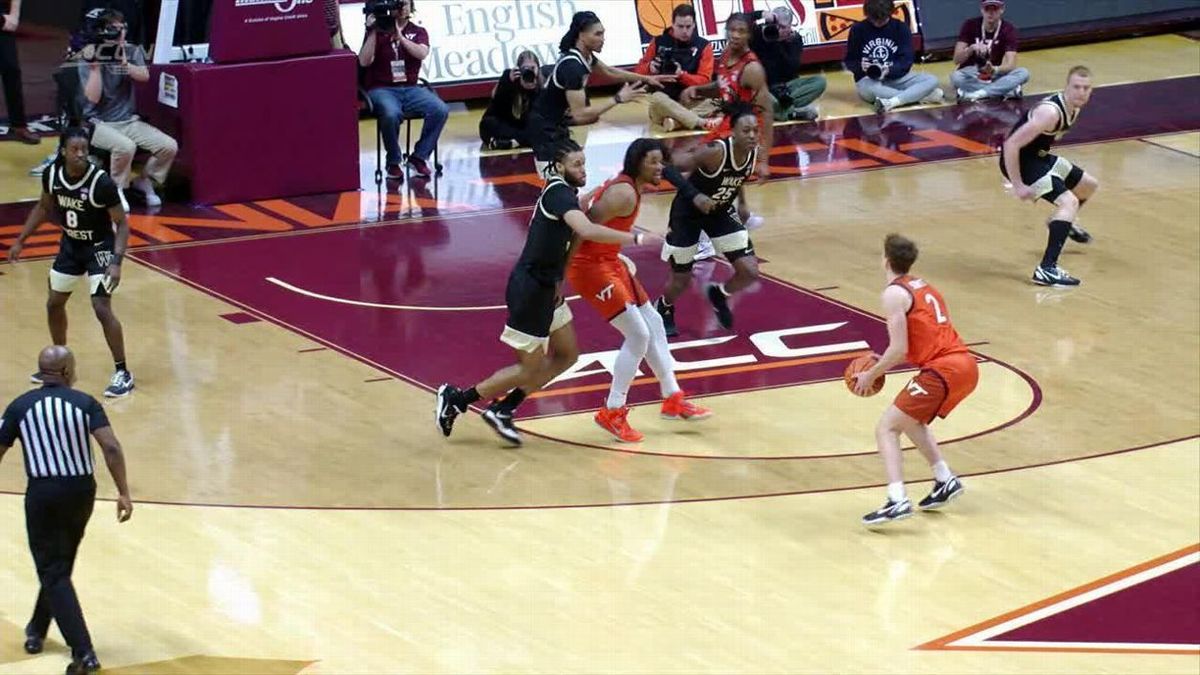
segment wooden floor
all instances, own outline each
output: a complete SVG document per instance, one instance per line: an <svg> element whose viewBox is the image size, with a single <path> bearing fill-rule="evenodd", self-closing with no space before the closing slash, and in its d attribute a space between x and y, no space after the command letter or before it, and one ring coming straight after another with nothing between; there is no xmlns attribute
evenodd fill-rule
<svg viewBox="0 0 1200 675"><path fill-rule="evenodd" d="M342 353L310 334L267 320L236 326L223 318L243 305L160 273L157 258L135 253L117 301L140 390L106 408L127 450L136 509L132 522L117 526L111 501L98 504L74 576L101 659L113 672L388 673L716 673L883 672L1196 673L1200 652L957 651L919 646L1200 542L1200 237L1200 134L1193 132L1072 147L1063 153L1098 177L1102 186L1081 217L1096 239L1088 248L1069 243L1061 264L1085 281L1078 290L1048 290L1027 283L1045 241L1046 206L1017 203L1002 191L993 156L769 183L749 190L750 205L769 222L754 238L765 271L780 283L821 290L826 303L878 314L880 241L891 230L913 236L923 249L917 269L945 294L958 329L984 359L980 389L935 430L969 491L945 513L920 515L881 534L862 529L856 519L882 501L882 468L873 453L873 422L906 378L890 376L883 396L856 400L835 380L706 397L717 417L681 430L635 410L648 441L633 453L605 444L585 412L542 417L523 425L536 434L521 450L501 450L478 419L463 419L448 443L430 425L430 393ZM0 674L61 672L67 655L55 632L46 654L30 658L21 651L21 632L37 588L21 525L23 472L14 450L0 470ZM46 337L43 300L48 260L0 266L0 306L7 320L0 360L0 399L18 395ZM1089 62L1102 82L1161 77L1162 54L1200 51L1183 37L1161 37L1037 53L1036 82L1048 89L1067 63ZM98 394L112 368L100 332L83 298L68 306L82 389ZM670 196L648 196L639 225L662 232ZM915 455L905 464L910 481L929 479ZM204 245L218 262L231 244ZM477 326L490 336L501 326L489 317ZM445 377L470 380L484 374L466 370ZM101 475L101 495L113 496L109 479ZM617 334L593 338L616 349Z"/></svg>

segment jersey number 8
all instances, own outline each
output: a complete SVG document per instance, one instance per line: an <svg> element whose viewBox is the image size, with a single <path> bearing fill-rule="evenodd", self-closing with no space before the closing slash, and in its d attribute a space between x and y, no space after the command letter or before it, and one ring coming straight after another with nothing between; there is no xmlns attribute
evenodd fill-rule
<svg viewBox="0 0 1200 675"><path fill-rule="evenodd" d="M78 213L72 210L67 210L65 213L65 219L67 227L71 229L78 229Z"/></svg>

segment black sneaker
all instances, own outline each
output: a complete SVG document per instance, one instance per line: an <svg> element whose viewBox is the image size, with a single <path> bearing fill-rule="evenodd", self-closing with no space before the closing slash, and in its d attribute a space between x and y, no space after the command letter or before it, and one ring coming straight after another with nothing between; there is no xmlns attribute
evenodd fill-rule
<svg viewBox="0 0 1200 675"><path fill-rule="evenodd" d="M494 404L482 412L482 418L502 440L513 446L519 446L523 443L520 434L513 422L512 413L501 409Z"/></svg>
<svg viewBox="0 0 1200 675"><path fill-rule="evenodd" d="M732 327L733 323L733 315L728 306L727 297L721 290L717 284L710 284L706 288L707 296L715 311L718 321L723 328L728 329Z"/></svg>
<svg viewBox="0 0 1200 675"><path fill-rule="evenodd" d="M133 377L129 371L125 370L115 372L110 381L109 385L103 392L104 396L108 398L122 398L128 396L135 386Z"/></svg>
<svg viewBox="0 0 1200 675"><path fill-rule="evenodd" d="M965 486L959 481L957 477L952 476L947 482L939 482L935 480L933 490L917 504L921 510L935 510L940 508L955 498L961 495L965 490Z"/></svg>
<svg viewBox="0 0 1200 675"><path fill-rule="evenodd" d="M862 523L867 526L886 524L895 521L905 519L913 515L913 511L911 501L906 498L899 502L895 502L890 499L880 508L863 516Z"/></svg>
<svg viewBox="0 0 1200 675"><path fill-rule="evenodd" d="M452 401L462 392L451 384L442 384L438 389L436 394L435 417L435 422L444 437L450 437L456 417L465 410L458 409Z"/></svg>
<svg viewBox="0 0 1200 675"><path fill-rule="evenodd" d="M1067 271L1056 265L1052 268L1047 268L1040 266L1035 269L1032 279L1035 284L1046 286L1063 287L1072 287L1080 285L1081 281L1069 275Z"/></svg>
<svg viewBox="0 0 1200 675"><path fill-rule="evenodd" d="M1087 231L1075 224L1072 224L1068 235L1071 240L1083 244L1089 244L1092 240L1092 236Z"/></svg>
<svg viewBox="0 0 1200 675"><path fill-rule="evenodd" d="M675 321L675 306L666 304L664 298L660 297L655 303L655 309L660 315L664 323L665 335L668 337L676 337L678 332Z"/></svg>
<svg viewBox="0 0 1200 675"><path fill-rule="evenodd" d="M488 146L490 150L509 150L517 147L517 141L513 139L501 138L494 138L489 141Z"/></svg>
<svg viewBox="0 0 1200 675"><path fill-rule="evenodd" d="M65 671L67 675L81 675L96 672L101 670L101 665L94 652L90 651L79 657L73 657L72 661L67 667Z"/></svg>
<svg viewBox="0 0 1200 675"><path fill-rule="evenodd" d="M44 647L44 636L31 635L27 633L23 646L24 650L28 654L38 654L42 652Z"/></svg>
<svg viewBox="0 0 1200 675"><path fill-rule="evenodd" d="M41 373L39 372L32 373L29 379L30 383L39 385L44 383Z"/></svg>

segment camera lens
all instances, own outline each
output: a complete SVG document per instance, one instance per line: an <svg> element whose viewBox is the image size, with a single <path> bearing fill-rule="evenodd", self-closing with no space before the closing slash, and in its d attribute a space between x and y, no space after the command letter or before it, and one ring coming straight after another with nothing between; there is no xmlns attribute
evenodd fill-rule
<svg viewBox="0 0 1200 675"><path fill-rule="evenodd" d="M762 31L764 39L768 41L777 41L780 36L779 26L773 24L763 25Z"/></svg>
<svg viewBox="0 0 1200 675"><path fill-rule="evenodd" d="M532 83L536 81L536 69L528 67L522 67L521 70L521 78L524 82L528 83Z"/></svg>

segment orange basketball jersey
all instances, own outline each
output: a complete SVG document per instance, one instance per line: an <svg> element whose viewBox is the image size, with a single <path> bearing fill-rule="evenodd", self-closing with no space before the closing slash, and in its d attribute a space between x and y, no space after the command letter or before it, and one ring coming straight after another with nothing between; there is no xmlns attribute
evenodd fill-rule
<svg viewBox="0 0 1200 675"><path fill-rule="evenodd" d="M636 199L634 210L627 216L610 218L607 222L601 224L614 229L626 232L631 230L637 218L640 208L640 201L641 195L637 190L634 180L622 172L601 185L592 197L592 203L597 202L608 188L619 183L625 183L634 188ZM573 258L586 262L617 261L617 255L622 248L620 244L613 244L584 240L580 244Z"/></svg>
<svg viewBox="0 0 1200 675"><path fill-rule="evenodd" d="M907 314L907 325L908 347L905 359L911 364L921 367L939 358L952 354L967 353L968 349L951 323L946 304L940 293L923 279L904 274L891 283L910 293L912 304Z"/></svg>
<svg viewBox="0 0 1200 675"><path fill-rule="evenodd" d="M753 52L749 51L731 65L727 65L724 56L717 60L715 72L719 87L721 99L726 103L740 102L753 103L755 94L754 90L744 87L741 82L744 69L749 64L760 60Z"/></svg>

